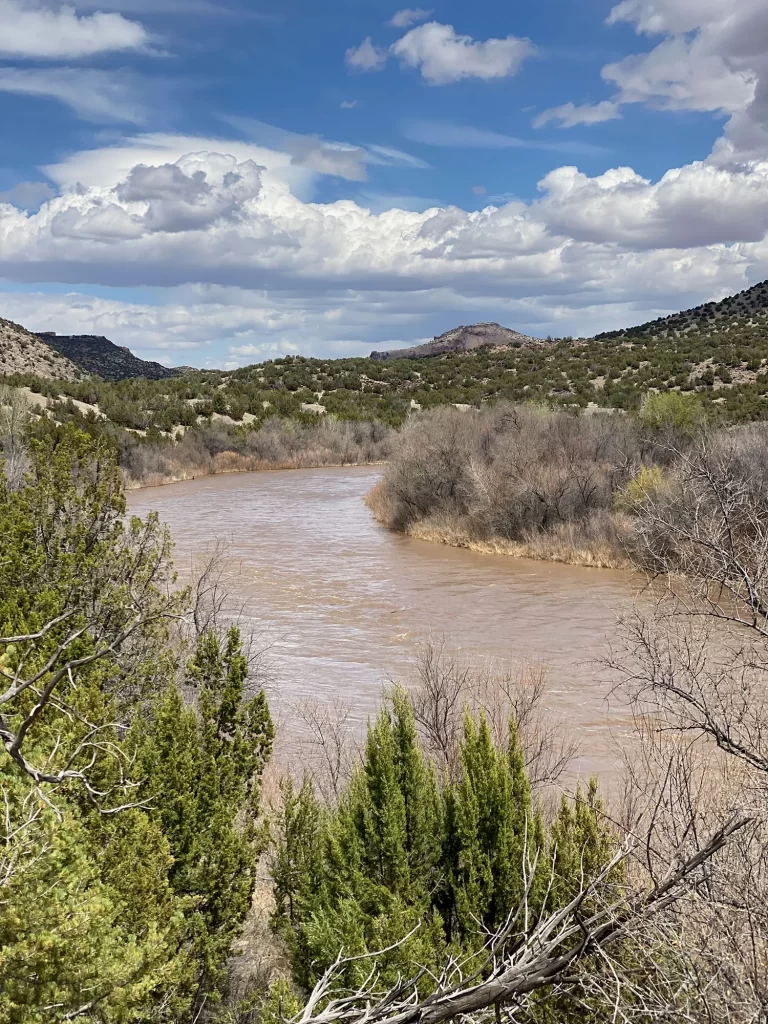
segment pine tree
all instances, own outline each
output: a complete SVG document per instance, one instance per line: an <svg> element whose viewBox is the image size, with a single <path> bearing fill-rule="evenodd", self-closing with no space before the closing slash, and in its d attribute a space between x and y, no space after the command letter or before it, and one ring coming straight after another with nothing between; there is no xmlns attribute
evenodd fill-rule
<svg viewBox="0 0 768 1024"><path fill-rule="evenodd" d="M342 944L349 955L390 947L422 923L416 934L379 964L385 976L395 976L415 962L434 963L435 950L442 945L442 925L431 901L439 873L441 807L435 774L420 750L410 701L405 693L395 689L388 707L383 708L369 728L363 760L334 811L321 816L322 877L312 897L306 897L308 879L319 867L314 858L297 854L294 838L312 841L318 813L304 790L297 799L289 788L273 875L282 908L294 907L292 947L297 980L306 985L335 958ZM351 966L348 980L352 983L357 972L369 969L363 963ZM286 922L284 908L280 920Z"/></svg>

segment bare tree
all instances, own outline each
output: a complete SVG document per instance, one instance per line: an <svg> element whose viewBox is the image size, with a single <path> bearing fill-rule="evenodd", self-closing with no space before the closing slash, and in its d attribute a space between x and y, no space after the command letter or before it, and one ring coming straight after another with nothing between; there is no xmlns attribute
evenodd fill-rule
<svg viewBox="0 0 768 1024"><path fill-rule="evenodd" d="M304 724L306 731L299 739L299 746L302 752L302 770L311 776L317 790L328 803L337 801L349 777L360 749L355 737L352 704L341 696L337 696L330 702L323 702L309 698L302 699L296 706L296 715Z"/></svg>
<svg viewBox="0 0 768 1024"><path fill-rule="evenodd" d="M547 671L543 665L529 663L520 665L493 659L473 661L451 647L443 634L428 638L419 645L415 658L414 675L408 688L413 702L415 716L430 751L450 778L456 778L460 769L459 754L465 711L484 713L497 744L503 747L508 742L510 723L514 721L525 755L531 785L538 787L554 784L564 776L577 752L577 746L548 712L545 705L549 690Z"/></svg>
<svg viewBox="0 0 768 1024"><path fill-rule="evenodd" d="M0 384L0 452L2 456L2 469L9 486L13 491L18 489L29 466L27 450L26 428L30 422L32 413L29 401L21 390Z"/></svg>
<svg viewBox="0 0 768 1024"><path fill-rule="evenodd" d="M768 452L764 425L704 436L689 451L676 450L668 473L634 492L632 554L650 580L640 607L623 622L620 647L607 660L634 710L642 739L626 769L635 801L653 791L664 818L666 843L700 831L736 803L750 805L754 822L709 866L695 895L678 916L678 929L685 936L686 984L697 993L711 1021L764 1021L768 1012L768 648Z"/></svg>

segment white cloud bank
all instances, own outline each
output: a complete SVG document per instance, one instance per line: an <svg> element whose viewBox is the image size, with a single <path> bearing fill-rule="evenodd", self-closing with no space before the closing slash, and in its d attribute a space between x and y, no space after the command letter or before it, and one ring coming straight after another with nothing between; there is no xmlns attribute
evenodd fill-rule
<svg viewBox="0 0 768 1024"><path fill-rule="evenodd" d="M140 23L126 19L120 13L98 11L90 15L78 16L73 6L65 5L52 9L32 0L0 0L0 57L64 60L82 58L108 52L134 50L146 47L149 41L148 33Z"/></svg>
<svg viewBox="0 0 768 1024"><path fill-rule="evenodd" d="M612 8L607 24L629 23L641 35L664 38L650 49L604 66L602 79L619 90L607 101L579 106L571 102L545 111L533 122L539 126L557 121L565 128L578 124L594 124L618 116L622 105L640 103L662 110L690 110L731 116L718 151L722 159L762 158L768 154L768 4L761 0L625 0Z"/></svg>
<svg viewBox="0 0 768 1024"><path fill-rule="evenodd" d="M670 171L654 183L623 167L592 178L571 167L557 168L540 181L540 198L530 204L517 200L476 211L438 206L419 212L394 208L377 214L350 200L324 204L311 201L317 170L296 166L290 155L243 142L151 135L125 141L124 145L79 153L45 170L59 193L32 212L0 204L0 276L12 283L56 282L90 286L154 288L162 302L156 306L110 303L94 321L96 299L77 299L76 307L90 306L78 328L98 331L132 344L125 322L155 324L140 333L156 347L228 339L231 347L302 342L302 350L357 354L375 346L379 335L405 341L422 336L435 313L498 319L533 333L586 333L634 321L735 291L768 276L768 159L728 167L708 160ZM66 327L23 314L30 326L62 330ZM6 316L19 310L5 296L0 301Z"/></svg>
<svg viewBox="0 0 768 1024"><path fill-rule="evenodd" d="M433 21L413 28L387 49L378 48L368 36L360 46L346 51L346 63L351 69L361 71L382 71L390 55L400 60L402 66L419 70L424 81L431 85L446 85L469 77L487 81L509 77L517 73L525 59L536 52L530 40L511 35L504 38L492 38L484 41L476 40L468 35L457 34L453 26L441 24ZM430 12L409 10L401 12L401 28L418 20Z"/></svg>

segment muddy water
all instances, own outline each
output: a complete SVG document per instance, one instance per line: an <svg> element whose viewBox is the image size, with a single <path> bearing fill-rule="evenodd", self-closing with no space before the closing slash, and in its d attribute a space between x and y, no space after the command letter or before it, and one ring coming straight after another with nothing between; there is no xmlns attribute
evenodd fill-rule
<svg viewBox="0 0 768 1024"><path fill-rule="evenodd" d="M594 664L620 613L633 599L627 574L469 552L393 535L375 523L362 499L381 474L376 467L263 473L215 477L135 492L128 497L131 510L141 516L155 509L172 530L180 572L217 540L225 541L236 566L235 599L270 644L268 659L275 684L271 699L286 716L298 696L329 700L339 693L352 700L361 721L376 705L383 683L407 675L415 644L431 632L448 634L452 643L476 655L543 661L550 669L549 705L582 745L576 771L612 773L626 727L624 713L608 702L608 684Z"/></svg>

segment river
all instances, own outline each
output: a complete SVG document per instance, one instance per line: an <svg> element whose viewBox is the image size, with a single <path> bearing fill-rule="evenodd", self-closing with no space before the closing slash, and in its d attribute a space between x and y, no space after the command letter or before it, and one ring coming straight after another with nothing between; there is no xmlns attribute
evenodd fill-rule
<svg viewBox="0 0 768 1024"><path fill-rule="evenodd" d="M269 645L267 660L273 682L269 696L279 715L288 720L296 700L305 696L328 702L339 693L352 702L360 722L374 710L385 682L409 676L415 645L430 634L446 634L451 644L475 655L544 662L550 670L549 706L581 745L574 769L578 774L612 775L627 728L626 714L608 701L609 684L594 664L614 628L617 615L632 603L628 574L484 554L417 541L390 533L375 522L362 499L381 474L376 466L216 476L129 493L129 510L142 516L155 509L171 529L176 545L176 561L182 576L217 540L224 541L236 570L233 599Z"/></svg>

